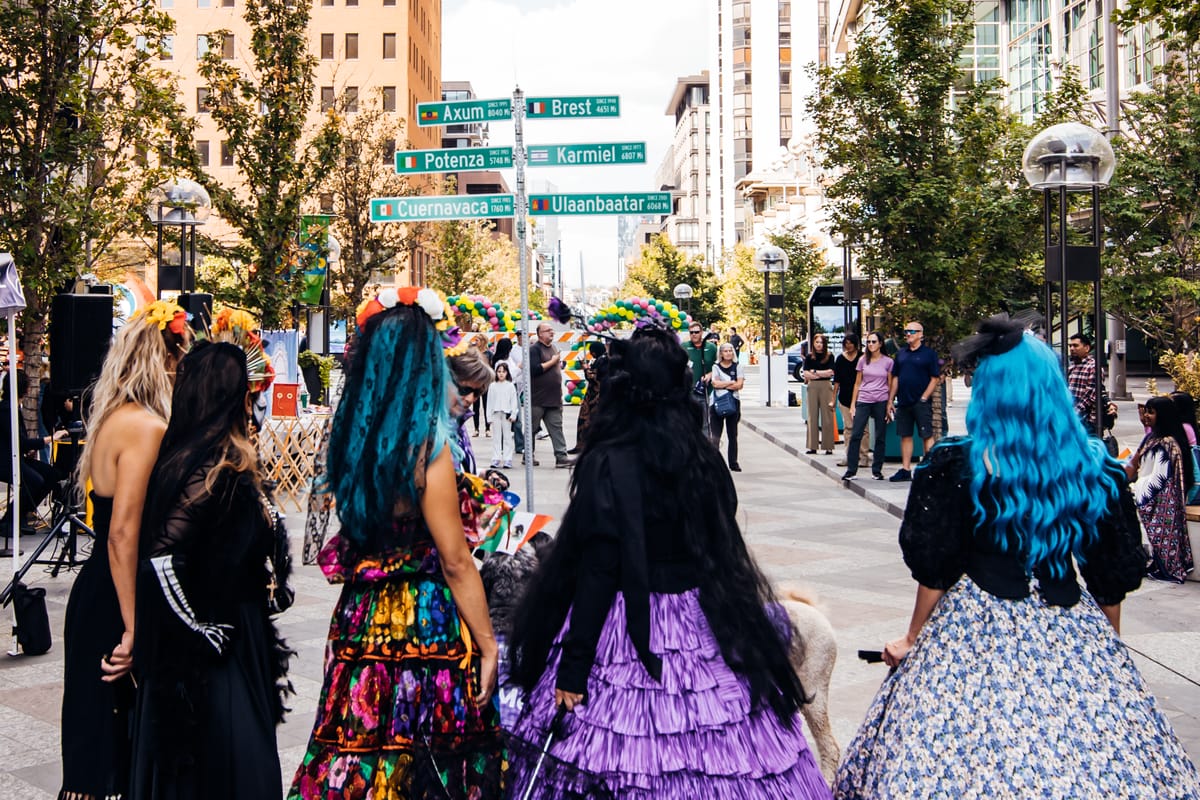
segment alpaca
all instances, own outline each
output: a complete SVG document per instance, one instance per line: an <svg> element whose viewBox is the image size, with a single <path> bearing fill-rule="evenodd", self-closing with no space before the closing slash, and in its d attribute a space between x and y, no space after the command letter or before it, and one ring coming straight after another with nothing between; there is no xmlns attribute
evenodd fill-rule
<svg viewBox="0 0 1200 800"><path fill-rule="evenodd" d="M828 713L829 688L837 654L837 644L832 626L816 605L816 597L794 589L781 590L781 603L797 630L804 645L802 660L793 656L793 665L812 701L800 708L811 732L819 758L821 772L828 781L833 779L841 757L840 748L833 734Z"/></svg>

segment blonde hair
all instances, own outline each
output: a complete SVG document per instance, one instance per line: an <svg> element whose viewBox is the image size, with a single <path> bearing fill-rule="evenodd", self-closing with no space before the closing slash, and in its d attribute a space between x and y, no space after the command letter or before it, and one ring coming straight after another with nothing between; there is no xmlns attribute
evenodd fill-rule
<svg viewBox="0 0 1200 800"><path fill-rule="evenodd" d="M173 385L171 366L181 358L186 337L147 321L143 315L126 323L118 332L109 348L98 379L90 391L90 403L85 403L84 420L88 435L78 463L76 478L82 488L91 474L91 462L98 433L114 411L126 404L137 405L165 422L169 418Z"/></svg>

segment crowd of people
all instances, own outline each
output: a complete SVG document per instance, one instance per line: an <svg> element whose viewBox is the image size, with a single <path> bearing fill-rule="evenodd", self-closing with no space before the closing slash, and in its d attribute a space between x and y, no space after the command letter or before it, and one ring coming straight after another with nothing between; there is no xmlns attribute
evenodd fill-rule
<svg viewBox="0 0 1200 800"><path fill-rule="evenodd" d="M528 364L536 433L545 424L557 463L573 467L569 506L504 635L524 709L510 732L501 731L496 690L501 654L476 562L474 417L490 422L493 467L510 465L520 427L521 350L502 338L493 351L456 327L446 299L428 289L383 290L360 307L343 389L323 449L320 486L339 525L311 543L324 576L342 588L330 619L321 690L309 741L285 796L296 799L582 797L589 785L621 798L876 798L906 796L1128 796L1200 798L1200 778L1119 638L1121 601L1147 576L1178 580L1192 567L1181 507L1195 483L1196 410L1190 397L1156 398L1145 405L1146 438L1127 464L1116 461L1085 428L1054 352L1011 319L995 317L956 349L956 362L974 370L966 436L926 442L921 463L901 468L913 482L899 543L918 588L910 627L882 650L891 668L829 786L802 732L799 711L812 697L797 675L806 645L742 538L734 479L743 372L734 342L710 342L695 324L682 345L675 333L649 324L597 347L588 363L589 390L573 460L562 435L561 357L540 324ZM284 713L290 652L273 622L290 604L286 534L258 470L251 409L270 376L251 369L245 337L194 339L182 308L160 300L122 327L110 349L87 414L89 434L77 475L92 486L97 542L72 590L66 621L62 740L64 800L280 797L284 792L275 731ZM929 398L940 377L916 322L905 325L906 348L890 359L879 333L847 338L837 359L823 339L804 371L830 387L815 403L819 428L838 404L852 425L846 456L848 478L863 464L862 438L875 423L873 473L882 478L882 430L903 413L908 435L931 439Z"/></svg>

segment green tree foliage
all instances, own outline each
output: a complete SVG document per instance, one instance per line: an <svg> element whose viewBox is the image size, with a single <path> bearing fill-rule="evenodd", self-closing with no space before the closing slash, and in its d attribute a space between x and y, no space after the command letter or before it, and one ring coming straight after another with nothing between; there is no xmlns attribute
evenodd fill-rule
<svg viewBox="0 0 1200 800"><path fill-rule="evenodd" d="M706 326L721 320L722 312L719 281L700 257L688 257L677 248L665 237L659 234L652 236L650 243L643 248L638 262L629 267L622 289L622 296L644 296L679 304L686 311L689 307L689 301L676 301L672 290L677 284L684 283L692 287L693 295L690 300L691 316Z"/></svg>
<svg viewBox="0 0 1200 800"><path fill-rule="evenodd" d="M149 224L144 215L147 191L166 177L178 142L191 142L190 128L177 101L173 76L157 67L165 36L173 32L173 21L153 5L135 0L26 0L0 3L0 250L12 251L24 284L28 308L22 344L27 355L38 356L50 299L69 278L87 271L117 236L134 233ZM156 152L155 165L146 166L144 156ZM41 358L28 358L35 374Z"/></svg>
<svg viewBox="0 0 1200 800"><path fill-rule="evenodd" d="M789 264L784 283L788 325L785 346L807 336L807 304L809 296L816 285L834 280L835 267L827 262L821 249L807 238L799 227L787 231L770 234L768 238L770 244L780 247L788 254ZM764 280L754 263L754 250L739 243L732 252L721 288L723 322L740 330L761 334L764 302ZM773 329L778 326L779 312L772 310ZM779 277L772 276L772 291L778 291Z"/></svg>
<svg viewBox="0 0 1200 800"><path fill-rule="evenodd" d="M435 252L427 274L427 284L449 295L484 293L489 275L487 256L494 246L491 235L492 224L483 220L451 220L437 224Z"/></svg>
<svg viewBox="0 0 1200 800"><path fill-rule="evenodd" d="M1200 349L1200 139L1197 135L1200 125L1200 50L1178 39L1171 46L1174 55L1152 89L1132 94L1123 104L1122 135L1115 143L1117 167L1109 188L1101 193L1109 246L1103 250L1106 273L1104 285L1105 304L1134 328L1170 350Z"/></svg>
<svg viewBox="0 0 1200 800"><path fill-rule="evenodd" d="M305 132L305 124L313 99L316 58L310 53L307 35L312 4L287 0L247 0L243 16L249 27L252 64L245 68L222 58L221 48L211 48L200 61L199 72L208 85L212 118L227 139L239 169L238 184L227 185L196 167L196 178L205 185L220 216L240 232L243 242L242 255L252 266L244 298L245 305L258 311L266 328L278 327L303 282L289 278L302 268L297 238L302 207L335 164L340 137L336 113L330 113L318 132ZM218 41L227 31L213 31L208 36Z"/></svg>
<svg viewBox="0 0 1200 800"><path fill-rule="evenodd" d="M1200 41L1200 0L1129 0L1117 13L1116 17L1123 27L1130 27L1137 23L1154 23L1165 39L1174 39L1177 44L1195 43Z"/></svg>

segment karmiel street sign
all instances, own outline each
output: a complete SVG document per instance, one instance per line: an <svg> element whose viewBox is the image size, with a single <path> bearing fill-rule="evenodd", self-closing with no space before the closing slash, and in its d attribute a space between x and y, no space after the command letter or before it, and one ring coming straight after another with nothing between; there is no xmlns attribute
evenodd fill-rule
<svg viewBox="0 0 1200 800"><path fill-rule="evenodd" d="M512 98L498 98L500 99L456 101L436 101L417 104L418 127L423 127L484 122L495 120L510 119L512 115Z"/></svg>
<svg viewBox="0 0 1200 800"><path fill-rule="evenodd" d="M412 197L378 198L370 200L370 220L374 223L510 217L514 215L514 194L507 193L487 195L459 195Z"/></svg>
<svg viewBox="0 0 1200 800"><path fill-rule="evenodd" d="M612 193L530 194L529 199L529 212L530 216L632 214L670 214L672 209L671 195L667 192L649 192L645 193Z"/></svg>
<svg viewBox="0 0 1200 800"><path fill-rule="evenodd" d="M626 142L624 143L609 143L558 145L531 145L526 148L527 164L532 167L543 166L634 164L646 163L646 150L644 142Z"/></svg>
<svg viewBox="0 0 1200 800"><path fill-rule="evenodd" d="M531 118L578 118L601 117L618 117L620 113L619 97L615 95L605 96L530 97L526 101L526 117Z"/></svg>
<svg viewBox="0 0 1200 800"><path fill-rule="evenodd" d="M476 171L509 168L513 167L513 147L476 147L474 148L456 148L425 150L397 151L395 155L396 163L395 169L398 174L407 174Z"/></svg>

